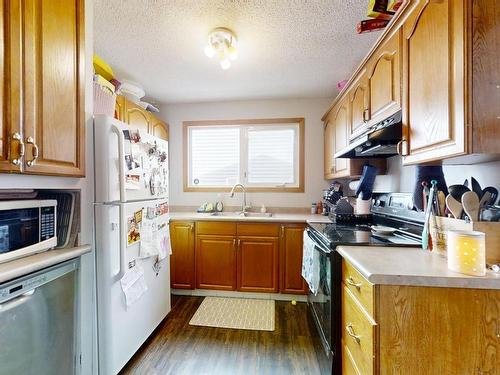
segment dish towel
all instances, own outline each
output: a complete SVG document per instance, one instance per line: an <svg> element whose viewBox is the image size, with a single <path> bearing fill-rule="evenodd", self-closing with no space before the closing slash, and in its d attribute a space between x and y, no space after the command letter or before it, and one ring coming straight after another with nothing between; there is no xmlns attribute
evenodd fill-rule
<svg viewBox="0 0 500 375"><path fill-rule="evenodd" d="M302 276L307 283L311 292L315 295L317 294L319 288L320 274L320 261L319 252L315 250L315 245L313 241L309 236L306 229L303 234L303 247L302 270Z"/></svg>

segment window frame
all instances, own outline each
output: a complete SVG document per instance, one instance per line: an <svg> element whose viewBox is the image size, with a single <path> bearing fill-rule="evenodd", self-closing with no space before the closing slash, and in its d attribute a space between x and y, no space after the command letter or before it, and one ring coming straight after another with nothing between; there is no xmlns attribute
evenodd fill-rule
<svg viewBox="0 0 500 375"><path fill-rule="evenodd" d="M298 156L298 186L246 186L246 190L250 192L293 192L302 193L306 190L304 189L305 146L305 118L276 118L272 119L249 119L227 120L183 121L183 192L229 192L231 187L222 186L218 187L199 187L188 185L189 173L189 128L205 126L218 127L251 126L262 127L267 125L277 128L281 125L287 125L294 124L298 125ZM240 139L240 147L243 146Z"/></svg>

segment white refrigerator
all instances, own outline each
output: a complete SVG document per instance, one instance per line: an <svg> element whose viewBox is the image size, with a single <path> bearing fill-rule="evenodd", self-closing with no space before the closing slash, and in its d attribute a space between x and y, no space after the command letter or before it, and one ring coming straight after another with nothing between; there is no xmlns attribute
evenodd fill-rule
<svg viewBox="0 0 500 375"><path fill-rule="evenodd" d="M170 282L168 210L168 142L144 133L110 117L98 115L94 120L95 215L98 333L99 375L116 375L170 311Z"/></svg>

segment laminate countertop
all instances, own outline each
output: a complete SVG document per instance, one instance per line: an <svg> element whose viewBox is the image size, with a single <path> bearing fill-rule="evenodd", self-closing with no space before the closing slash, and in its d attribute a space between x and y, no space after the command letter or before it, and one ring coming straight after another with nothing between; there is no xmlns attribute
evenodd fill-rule
<svg viewBox="0 0 500 375"><path fill-rule="evenodd" d="M364 246L340 246L336 248L340 255L350 263L370 282L374 284L440 287L487 289L495 289L500 290L500 273L488 271L485 277L470 276L448 270L446 259L439 255L424 251L419 248Z"/></svg>
<svg viewBox="0 0 500 375"><path fill-rule="evenodd" d="M83 245L76 247L50 250L40 253L17 259L4 263L0 264L0 283L2 283L51 266L65 261L79 257L91 251L91 245Z"/></svg>
<svg viewBox="0 0 500 375"><path fill-rule="evenodd" d="M303 223L312 222L331 223L331 220L326 216L316 214L314 215L310 214L290 213L273 213L272 217L262 216L242 216L231 213L225 213L222 215L213 216L209 213L183 212L170 212L170 221L180 221L184 220L189 221L230 221L253 222L266 222L289 223Z"/></svg>

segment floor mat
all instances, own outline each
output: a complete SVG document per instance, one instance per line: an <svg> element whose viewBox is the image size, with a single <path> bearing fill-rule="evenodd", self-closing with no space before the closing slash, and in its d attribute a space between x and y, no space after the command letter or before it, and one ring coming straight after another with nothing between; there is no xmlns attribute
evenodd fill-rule
<svg viewBox="0 0 500 375"><path fill-rule="evenodd" d="M216 297L206 297L197 310L189 323L191 325L251 330L274 331L275 327L275 301L273 300L234 298Z"/></svg>

